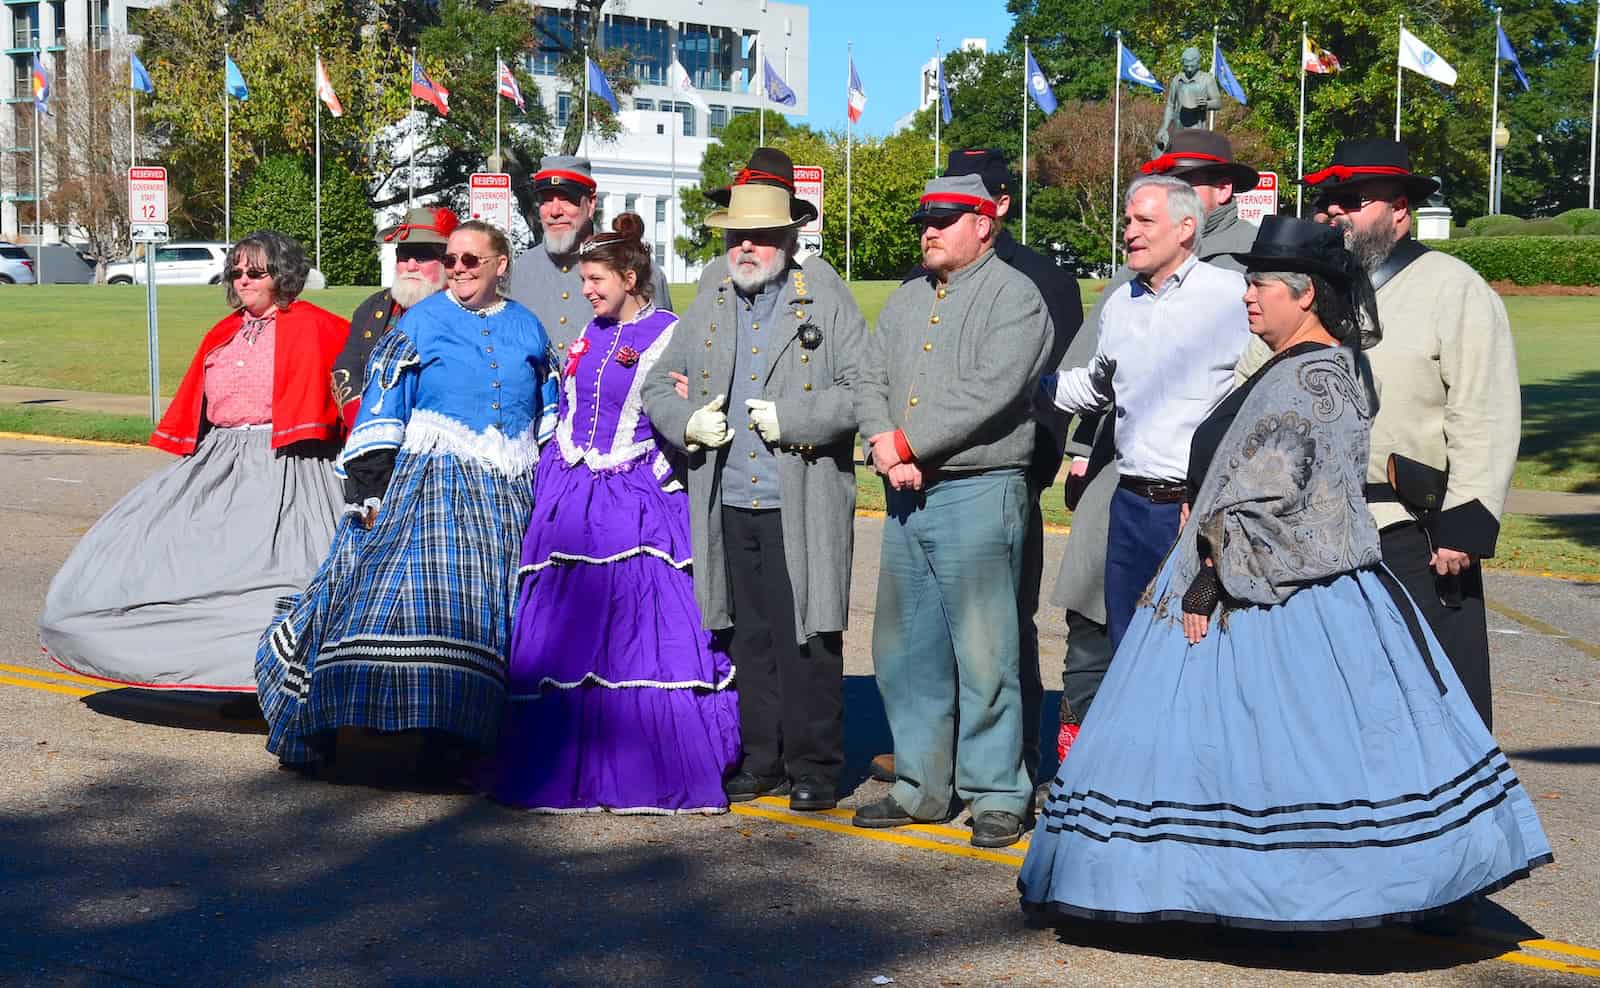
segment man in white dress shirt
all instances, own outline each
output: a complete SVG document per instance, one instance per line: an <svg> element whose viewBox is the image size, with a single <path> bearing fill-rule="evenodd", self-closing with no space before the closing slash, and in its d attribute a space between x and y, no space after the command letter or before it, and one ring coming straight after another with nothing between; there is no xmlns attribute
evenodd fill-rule
<svg viewBox="0 0 1600 988"><path fill-rule="evenodd" d="M1128 264L1138 276L1115 289L1102 308L1097 351L1092 362L1043 382L1056 407L1075 414L1096 411L1116 402L1115 443L1120 480L1110 511L1105 584L1107 627L1113 649L1119 645L1142 594L1177 537L1181 505L1193 494L1184 488L1190 441L1195 428L1232 388L1234 365L1249 339L1241 275L1200 261L1193 255L1206 210L1193 188L1181 179L1154 174L1135 181L1126 193L1124 240Z"/></svg>

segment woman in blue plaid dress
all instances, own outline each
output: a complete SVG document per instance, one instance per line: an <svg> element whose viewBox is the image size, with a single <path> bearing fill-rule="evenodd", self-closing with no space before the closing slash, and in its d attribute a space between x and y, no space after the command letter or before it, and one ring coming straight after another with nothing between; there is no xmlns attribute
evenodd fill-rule
<svg viewBox="0 0 1600 988"><path fill-rule="evenodd" d="M334 735L340 727L362 727L383 732L422 731L480 751L494 748L505 697L506 665L521 540L531 511L531 484L541 445L554 430L557 392L543 327L529 309L499 296L498 286L510 267L509 246L499 230L476 221L460 224L447 245L448 288L410 309L371 354L360 415L338 463L346 485L347 513L325 562L303 594L280 601L278 618L262 637L255 666L261 705L270 728L267 746L289 767L311 768L331 756Z"/></svg>

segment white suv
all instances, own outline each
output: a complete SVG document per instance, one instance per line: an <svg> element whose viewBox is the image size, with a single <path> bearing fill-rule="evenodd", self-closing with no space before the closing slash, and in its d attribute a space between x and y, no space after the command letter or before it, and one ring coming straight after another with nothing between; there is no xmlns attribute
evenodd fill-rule
<svg viewBox="0 0 1600 988"><path fill-rule="evenodd" d="M36 278L33 264L30 256L23 247L7 243L0 243L0 285L13 284L35 284Z"/></svg>
<svg viewBox="0 0 1600 988"><path fill-rule="evenodd" d="M182 285L187 284L220 284L227 253L227 245L219 242L177 241L156 246L155 265L158 284ZM146 263L141 259L115 262L106 266L106 281L114 285L144 284L146 277Z"/></svg>

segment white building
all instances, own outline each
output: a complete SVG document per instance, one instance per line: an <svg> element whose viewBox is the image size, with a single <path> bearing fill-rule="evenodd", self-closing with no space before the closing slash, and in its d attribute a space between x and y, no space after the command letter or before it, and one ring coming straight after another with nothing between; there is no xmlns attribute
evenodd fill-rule
<svg viewBox="0 0 1600 988"><path fill-rule="evenodd" d="M128 9L146 9L146 0L5 0L0 3L0 37L5 44L6 65L0 76L0 138L0 238L15 239L37 233L32 217L33 189L32 169L33 107L30 76L33 57L38 56L55 84L60 84L66 65L65 54L70 46L86 44L92 49L111 48L114 41L127 35ZM45 225L46 240L56 240L59 234L52 225Z"/></svg>
<svg viewBox="0 0 1600 988"><path fill-rule="evenodd" d="M920 67L919 100L917 107L896 120L891 129L891 133L900 133L913 125L917 113L938 101L938 89L937 78L938 62L937 57L931 57ZM987 52L987 42L985 38L964 38L958 49ZM946 77L946 88L953 90L956 84L956 80Z"/></svg>
<svg viewBox="0 0 1600 988"><path fill-rule="evenodd" d="M600 36L604 48L626 47L634 57L629 70L637 84L631 96L620 96L622 133L611 143L591 137L582 153L591 159L599 189L602 221L630 208L645 218L647 239L655 245L657 262L666 263L670 282L690 281L698 276L698 266L687 267L672 249L672 237L684 235L672 195L674 174L678 187L697 184L703 153L732 117L760 111L763 95L748 89L760 71L758 49L795 93L795 106L768 106L768 111L803 117L808 111L808 9L800 4L750 0L614 0L606 5ZM525 60L558 127L564 127L572 112L581 112L582 89L575 91L555 75L557 54L534 52ZM571 0L556 0L540 4L535 34L572 39ZM674 50L708 109L704 112L679 99L666 84ZM675 157L672 132L674 111L679 115Z"/></svg>

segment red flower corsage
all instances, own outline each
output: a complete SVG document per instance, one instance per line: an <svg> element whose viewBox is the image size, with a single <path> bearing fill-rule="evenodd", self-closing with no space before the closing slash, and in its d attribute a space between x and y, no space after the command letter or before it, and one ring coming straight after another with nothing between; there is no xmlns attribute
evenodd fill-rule
<svg viewBox="0 0 1600 988"><path fill-rule="evenodd" d="M632 367L638 362L640 355L638 351L631 346L625 345L616 354L615 359L617 363L624 367Z"/></svg>
<svg viewBox="0 0 1600 988"><path fill-rule="evenodd" d="M563 377L570 377L575 373L578 363L590 348L590 341L586 336L572 342L568 349L568 358Z"/></svg>

